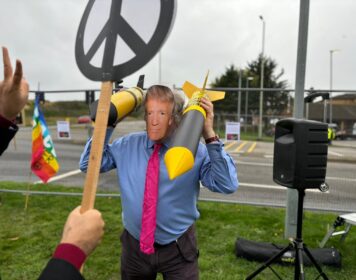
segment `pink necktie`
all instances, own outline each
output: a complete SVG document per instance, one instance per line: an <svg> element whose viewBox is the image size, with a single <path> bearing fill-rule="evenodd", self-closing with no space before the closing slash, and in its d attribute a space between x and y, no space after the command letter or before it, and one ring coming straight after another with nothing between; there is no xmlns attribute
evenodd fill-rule
<svg viewBox="0 0 356 280"><path fill-rule="evenodd" d="M142 225L140 239L140 248L143 253L148 254L154 254L154 237L156 226L156 212L158 196L159 170L160 163L158 154L161 144L155 144L153 153L149 159L146 174L145 188L143 205L142 220Z"/></svg>

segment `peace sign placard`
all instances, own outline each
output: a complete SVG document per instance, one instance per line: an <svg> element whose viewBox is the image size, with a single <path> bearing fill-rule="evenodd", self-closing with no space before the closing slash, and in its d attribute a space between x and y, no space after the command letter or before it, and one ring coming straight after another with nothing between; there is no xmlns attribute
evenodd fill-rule
<svg viewBox="0 0 356 280"><path fill-rule="evenodd" d="M95 81L118 81L136 71L146 64L159 50L165 41L169 34L174 22L176 7L176 0L89 0L80 23L76 40L75 53L77 64L81 72L88 78Z"/></svg>

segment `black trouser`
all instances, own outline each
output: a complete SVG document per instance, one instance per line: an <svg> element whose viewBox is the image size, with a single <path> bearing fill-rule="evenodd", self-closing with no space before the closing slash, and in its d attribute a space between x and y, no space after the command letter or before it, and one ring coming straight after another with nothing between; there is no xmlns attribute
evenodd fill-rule
<svg viewBox="0 0 356 280"><path fill-rule="evenodd" d="M162 273L164 280L194 280L199 279L198 262L198 252L195 234L195 227L193 224L184 234L175 241L166 245L155 244L155 253L150 255L145 254L140 251L139 241L132 237L126 229L123 232L121 236L122 247L121 262L121 274L122 280L131 280L135 279L150 280L156 279L157 273Z"/></svg>

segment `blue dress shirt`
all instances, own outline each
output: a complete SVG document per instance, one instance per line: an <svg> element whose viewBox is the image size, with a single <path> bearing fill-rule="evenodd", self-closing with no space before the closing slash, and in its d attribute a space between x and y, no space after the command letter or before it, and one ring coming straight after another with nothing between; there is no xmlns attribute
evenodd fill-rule
<svg viewBox="0 0 356 280"><path fill-rule="evenodd" d="M197 203L200 187L199 181L206 187L212 191L227 194L236 191L238 186L237 171L233 159L223 150L223 143L219 142L206 145L199 143L194 165L191 170L173 180L169 179L166 167L163 160L166 152L170 147L170 140L164 142L159 154L160 159L159 192L157 211L155 242L162 244L167 244L175 240L185 232L199 217L199 213L197 209ZM117 139L112 144L108 143L114 129L108 128L105 141L100 173L116 168L121 194L123 224L132 236L139 240L140 235L146 172L148 161L153 151L154 142L149 139L146 132L133 133ZM91 139L89 139L80 160L80 169L86 173L91 145Z"/></svg>

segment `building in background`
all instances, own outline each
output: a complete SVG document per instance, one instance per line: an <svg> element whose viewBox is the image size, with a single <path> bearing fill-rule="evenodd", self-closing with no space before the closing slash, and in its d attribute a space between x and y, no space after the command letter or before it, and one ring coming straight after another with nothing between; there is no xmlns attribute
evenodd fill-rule
<svg viewBox="0 0 356 280"><path fill-rule="evenodd" d="M337 126L337 133L340 135L353 135L353 128L356 123L356 93L349 93L347 94L339 95L332 98L333 121ZM309 106L309 119L314 120L323 121L324 107L324 101L312 103Z"/></svg>

